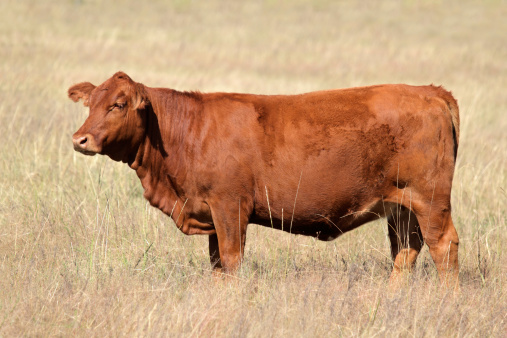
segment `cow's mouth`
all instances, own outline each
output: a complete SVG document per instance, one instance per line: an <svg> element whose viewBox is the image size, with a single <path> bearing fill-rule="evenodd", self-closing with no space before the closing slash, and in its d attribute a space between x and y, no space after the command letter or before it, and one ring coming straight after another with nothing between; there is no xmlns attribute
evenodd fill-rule
<svg viewBox="0 0 507 338"><path fill-rule="evenodd" d="M85 155L92 156L96 155L98 153L96 152L90 151L78 148L75 147L74 149L79 152Z"/></svg>

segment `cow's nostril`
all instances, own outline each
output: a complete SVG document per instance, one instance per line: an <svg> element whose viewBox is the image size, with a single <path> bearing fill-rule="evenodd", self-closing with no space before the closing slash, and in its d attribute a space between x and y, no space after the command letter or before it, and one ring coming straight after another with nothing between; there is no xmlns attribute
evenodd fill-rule
<svg viewBox="0 0 507 338"><path fill-rule="evenodd" d="M83 136L79 137L73 138L73 141L74 147L76 150L85 149L88 147L88 137L86 136Z"/></svg>
<svg viewBox="0 0 507 338"><path fill-rule="evenodd" d="M84 154L89 155L94 155L98 153L100 153L100 149L97 145L93 135L87 134L84 135L80 134L82 135L77 135L73 138L73 142L74 150L75 150Z"/></svg>

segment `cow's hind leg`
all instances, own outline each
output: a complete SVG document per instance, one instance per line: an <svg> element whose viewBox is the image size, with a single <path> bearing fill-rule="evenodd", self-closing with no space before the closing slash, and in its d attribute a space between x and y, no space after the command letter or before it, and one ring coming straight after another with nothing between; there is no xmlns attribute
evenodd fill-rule
<svg viewBox="0 0 507 338"><path fill-rule="evenodd" d="M458 249L459 241L457 232L452 221L450 209L450 203L443 207L436 203L432 203L421 207L415 212L417 216L425 243L428 245L430 254L436 266L442 284L453 287L459 288L458 279L459 268L458 259Z"/></svg>
<svg viewBox="0 0 507 338"><path fill-rule="evenodd" d="M393 268L390 279L391 285L398 284L403 272L407 272L411 271L416 261L418 255L423 245L423 239L417 218L409 209L403 206L397 205L396 210L391 210L388 217L388 230L391 246L391 250L393 261Z"/></svg>

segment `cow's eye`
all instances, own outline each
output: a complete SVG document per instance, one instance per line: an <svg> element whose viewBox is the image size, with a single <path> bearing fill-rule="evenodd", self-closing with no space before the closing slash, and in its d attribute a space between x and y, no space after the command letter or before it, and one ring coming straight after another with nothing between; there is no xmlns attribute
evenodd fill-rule
<svg viewBox="0 0 507 338"><path fill-rule="evenodd" d="M111 111L117 108L121 110L125 107L125 103L117 102L118 103L113 104L110 109L110 111Z"/></svg>

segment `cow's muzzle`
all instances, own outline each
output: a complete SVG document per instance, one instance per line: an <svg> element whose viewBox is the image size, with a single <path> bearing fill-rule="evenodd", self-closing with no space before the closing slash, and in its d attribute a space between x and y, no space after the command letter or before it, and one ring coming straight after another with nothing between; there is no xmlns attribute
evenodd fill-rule
<svg viewBox="0 0 507 338"><path fill-rule="evenodd" d="M82 153L86 155L92 155L92 156L100 152L100 148L96 145L95 140L92 135L88 134L84 134L86 135L74 135L73 137L73 141L74 149L77 151Z"/></svg>

